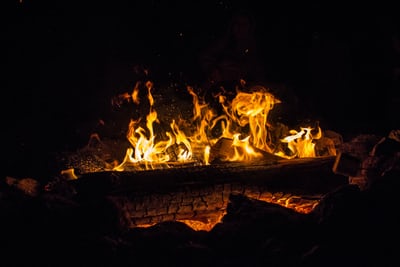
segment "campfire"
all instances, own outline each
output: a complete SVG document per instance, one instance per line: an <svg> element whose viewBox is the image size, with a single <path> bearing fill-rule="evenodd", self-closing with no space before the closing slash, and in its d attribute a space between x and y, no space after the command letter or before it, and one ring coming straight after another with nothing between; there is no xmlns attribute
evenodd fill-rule
<svg viewBox="0 0 400 267"><path fill-rule="evenodd" d="M123 93L112 99L112 106L117 108L126 105L131 105L133 115L127 126L126 139L129 143L103 140L99 133L93 133L87 146L67 156L66 168L61 171L62 175L80 185L87 179L96 184L102 175L104 180L115 174L124 182L119 181L116 189L113 181L107 190L108 198L125 219L124 225L128 227L143 227L170 220L181 221L198 230L210 230L225 215L229 194L241 193L258 200L274 203L290 208L300 213L310 213L331 184L342 184L342 179L325 182L322 187L319 181L306 189L300 183L309 184L304 180L300 182L284 181L297 174L289 170L283 171L288 166L297 166L297 171L315 178L330 172L337 149L342 141L340 135L331 131L324 132L317 122L299 126L295 129L271 119L274 107L283 103L267 88L262 86L246 87L245 81L241 81L241 88L237 87L234 94L224 90L212 95L213 102L207 102L204 96L200 96L193 87L187 85L185 93L192 99L190 110L188 103L178 102L178 106L174 106L173 95L168 96L171 101L168 105L158 105L158 100L162 100L165 96L154 94L157 89L152 81L136 83L131 93ZM271 180L264 175L280 176L279 171L286 172L278 183L282 185L277 189L272 189ZM171 193L183 197L183 203L170 203L178 200L170 197ZM160 183L168 188L173 183L174 188L160 190ZM151 195L156 201L149 200L145 194ZM306 172L307 167L312 169L312 174ZM185 184L192 183L190 190ZM312 190L320 185L320 190ZM95 190L87 188L83 191Z"/></svg>
<svg viewBox="0 0 400 267"><path fill-rule="evenodd" d="M76 150L60 152L57 157L61 172L44 185L31 177L19 178L7 176L1 193L6 216L2 235L9 245L5 251L12 263L43 263L43 251L48 252L50 261L58 261L73 246L78 248L64 263L69 266L83 259L86 265L128 262L132 265L145 260L158 267L168 259L175 263L187 262L210 266L224 266L226 262L240 266L265 266L266 262L278 266L322 266L333 258L335 265L343 262L374 263L390 262L394 257L386 254L394 248L386 242L397 230L398 224L394 217L397 203L394 191L398 186L400 130L393 130L385 137L369 134L362 134L344 143L340 134L320 128L318 123L290 127L274 119L274 108L285 100L278 99L266 88L237 90L235 95L216 93L217 105L209 104L190 87L185 88L193 101L188 113L186 102L155 94L156 89L151 81L144 84L137 83L132 93L119 95L111 101L115 107L130 106L133 114L126 126L125 138L119 139L110 138L97 132L92 132L87 145ZM16 257L32 250L33 259ZM164 257L147 258L148 251ZM360 225L367 225L368 231L358 231ZM43 240L41 246L37 246L37 240Z"/></svg>
<svg viewBox="0 0 400 267"><path fill-rule="evenodd" d="M132 120L127 136L130 142L119 142L92 134L88 146L69 153L61 153L61 158L70 168L63 169L60 175L43 186L33 178L6 177L1 193L5 225L2 234L7 245L5 249L5 261L15 264L28 265L42 264L44 251L48 260L65 267L81 262L88 266L105 264L125 266L144 261L155 267L166 263L167 258L173 265L214 266L263 266L267 263L276 266L324 266L333 260L334 266L343 263L377 266L389 265L397 258L391 240L398 230L396 215L397 204L395 191L398 185L400 131L396 129L384 137L364 133L336 148L337 134L307 126L295 131L284 131L274 139L274 123L265 122L267 141L258 148L253 141L257 136L243 130L238 137L239 145L234 144L235 134L224 136L196 148L191 141L188 129L180 126L188 124L172 123L169 138L156 141L159 134L157 124L146 124L149 128L140 128L137 120ZM150 157L135 152L140 138L152 147L163 148ZM274 100L271 94L257 91L255 95ZM313 148L310 154L299 153L304 147ZM252 92L242 92L246 99L252 99ZM151 108L153 116L153 123L157 121L156 112ZM144 159L164 159L160 162L148 161ZM73 253L64 254L72 247L76 248ZM148 251L161 257L148 257ZM172 140L171 145L167 148L165 140ZM177 155L183 155L185 160L179 161ZM123 101L133 101L130 95ZM123 160L117 161L120 152ZM204 132L211 131L206 125ZM19 257L23 254L31 257Z"/></svg>
<svg viewBox="0 0 400 267"><path fill-rule="evenodd" d="M396 243L399 235L398 196L400 185L400 135L398 111L399 95L399 34L397 9L387 5L363 5L363 10L300 2L289 7L286 3L251 1L134 1L121 5L94 3L87 5L61 1L22 1L7 1L2 35L6 53L2 95L3 101L3 176L0 183L2 266L253 266L297 267L342 266L396 266L399 259ZM239 46L240 58L250 58L254 51L260 64L249 64L260 76L242 72L220 83L208 76L209 67L203 68L202 52L225 34L219 31L232 24L227 20L238 11L254 14L257 46ZM231 61L218 58L224 67L232 67Z"/></svg>
<svg viewBox="0 0 400 267"><path fill-rule="evenodd" d="M335 146L327 146L326 154L317 154L315 147L315 142L322 137L322 132L319 126L313 127L309 125L302 126L299 130L292 129L286 133L271 124L268 116L275 105L281 102L264 87L256 87L258 91L252 90L248 92L238 91L234 98L230 99L222 93L215 95L220 105L221 115L214 109L188 85L187 91L192 97L193 110L192 117L188 119L178 115L169 122L169 129L165 129L161 124L152 92L154 84L148 80L145 84L149 109L144 122L142 117L130 120L127 138L132 146L126 150L126 155L122 163L112 168L112 170L121 171L132 169L153 169L163 167L170 167L177 163L185 164L190 163L204 165L208 165L216 159L223 161L250 161L263 157L266 153L284 158L300 158L322 156L336 156ZM131 94L122 94L119 98L139 105L142 100L139 97L140 83L137 83ZM156 132L160 128L166 130ZM213 153L216 147L218 147L218 151Z"/></svg>
<svg viewBox="0 0 400 267"><path fill-rule="evenodd" d="M137 118L131 118L126 135L129 144L123 159L110 159L98 168L105 171L123 171L160 169L174 167L208 165L218 162L250 162L267 158L273 161L284 159L315 158L315 157L336 156L336 150L341 141L340 134L332 135L332 131L324 133L316 121L307 125L300 125L298 129L291 129L282 123L271 122L269 115L276 105L282 103L267 88L260 86L243 90L236 89L236 95L232 98L222 92L212 95L218 101L219 107L213 107L197 94L192 87L187 86L187 94L192 97L192 113L189 118L186 111L181 111L184 107L172 107L175 117L171 118L171 114L162 109L162 117L157 110L157 103L152 92L154 88L154 84L148 80L143 86L139 81L135 86L132 92L119 95L112 100L112 106L118 106L129 103L135 106L136 113L141 113L143 106L148 108L147 114L142 114ZM102 143L100 134L95 133L90 136L88 147ZM141 99L140 89L146 90L146 99Z"/></svg>

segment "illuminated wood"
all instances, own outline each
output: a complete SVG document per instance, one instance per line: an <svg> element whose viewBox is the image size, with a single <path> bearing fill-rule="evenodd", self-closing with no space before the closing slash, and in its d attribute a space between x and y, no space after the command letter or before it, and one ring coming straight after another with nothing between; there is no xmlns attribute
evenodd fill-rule
<svg viewBox="0 0 400 267"><path fill-rule="evenodd" d="M285 160L281 160L275 163L261 160L248 163L221 163L205 166L183 165L179 167L141 171L130 171L120 172L112 171L89 173L81 175L79 179L69 181L75 187L81 197L93 197L97 195L103 196L108 194L112 194L126 192L169 192L187 186L195 186L210 185L230 183L239 183L245 185L251 185L268 186L269 188L278 190L283 189L301 193L324 193L329 191L333 188L347 182L347 177L333 172L332 168L335 161L335 157L325 157L321 158L312 158Z"/></svg>
<svg viewBox="0 0 400 267"><path fill-rule="evenodd" d="M213 223L224 214L230 194L235 193L242 194L255 199L271 198L279 196L283 199L287 199L294 195L308 197L321 196L335 188L348 183L347 177L333 173L332 168L335 158L331 157L292 160L282 160L273 164L263 161L248 164L240 163L224 163L206 166L187 166L147 171L89 173L82 176L78 179L70 181L76 190L79 201L89 201L94 202L98 199L104 199L110 203L117 212L120 226L125 227L134 227L140 225L150 225L164 221L187 220L194 220Z"/></svg>

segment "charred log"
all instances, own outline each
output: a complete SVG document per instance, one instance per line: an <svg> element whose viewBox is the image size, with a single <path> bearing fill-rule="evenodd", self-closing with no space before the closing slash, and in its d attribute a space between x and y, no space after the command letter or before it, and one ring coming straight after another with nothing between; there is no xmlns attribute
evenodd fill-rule
<svg viewBox="0 0 400 267"><path fill-rule="evenodd" d="M160 193L170 192L182 188L187 187L206 186L238 183L244 186L264 186L275 191L290 190L294 193L308 194L313 193L325 193L340 185L347 183L347 178L339 174L333 173L332 168L335 161L335 157L322 157L320 158L309 158L290 160L281 160L277 163L273 164L262 162L252 162L251 164L241 163L229 163L217 164L210 166L194 166L144 171L118 172L111 171L107 172L88 173L83 175L78 179L70 181L71 185L75 187L79 196L85 198L127 192Z"/></svg>
<svg viewBox="0 0 400 267"><path fill-rule="evenodd" d="M315 205L316 201L324 194L339 186L347 184L347 177L332 173L333 157L321 158L290 160L283 160L276 164L253 164L249 165L228 163L210 166L196 166L147 171L127 172L107 172L86 174L76 180L70 181L76 190L78 198L82 201L88 200L95 202L99 198L107 200L118 213L118 227L130 228L142 225L151 225L166 221L178 221L191 220L203 223L216 224L225 213L230 194L240 194L254 199L278 203L288 207L296 204L300 207Z"/></svg>

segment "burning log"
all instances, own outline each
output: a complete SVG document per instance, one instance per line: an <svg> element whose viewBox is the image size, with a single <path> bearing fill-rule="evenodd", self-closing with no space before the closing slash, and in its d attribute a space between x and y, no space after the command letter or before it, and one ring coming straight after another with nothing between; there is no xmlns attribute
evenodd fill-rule
<svg viewBox="0 0 400 267"><path fill-rule="evenodd" d="M216 144L211 147L210 154L210 162L214 162L220 160L224 161L228 159L235 158L235 154L242 155L247 155L249 158L253 155L259 155L259 157L262 157L262 160L271 164L283 159L283 158L267 152L261 149L251 146L247 147L250 148L252 153L245 153L242 151L244 148L239 146L235 147L234 144L234 140L227 138L220 138L216 143Z"/></svg>
<svg viewBox="0 0 400 267"><path fill-rule="evenodd" d="M293 129L285 133L281 127L275 128L267 120L268 114L275 104L281 103L266 88L252 92L239 92L233 100L221 95L218 100L224 114L218 116L217 112L195 93L192 87L186 88L193 99L193 117L189 120L178 118L170 120L160 117L155 109L151 81L145 84L149 105L145 123L140 119L130 119L127 135L129 145L121 163L111 160L119 157L112 151L115 145L108 146L98 137L75 157L70 157L70 163L76 162L79 168L84 171L80 177L69 175L77 180L71 181L77 192L77 197L83 200L103 199L110 203L119 215L119 224L127 228L169 221L181 221L190 220L208 224L217 222L224 214L230 194L241 194L256 199L279 202L287 207L297 202L299 208L311 209L321 195L348 181L341 175L332 173L332 168L337 144L340 144L339 135L323 136L321 127L301 126L299 131ZM132 98L135 103L139 103L135 97L139 87L135 87ZM169 121L169 129L163 129L164 123ZM77 166L68 166L69 171ZM297 195L312 197L303 198Z"/></svg>
<svg viewBox="0 0 400 267"><path fill-rule="evenodd" d="M317 195L301 197L282 192L269 192L266 188L260 187L247 187L240 184L222 184L213 186L196 188L186 188L180 191L163 194L153 194L149 195L133 194L111 195L106 198L113 203L120 214L120 225L129 228L149 226L166 221L183 221L196 229L211 230L213 226L219 222L225 214L226 210L231 194L238 194L246 196L253 199L269 202L278 202L282 206L297 208L298 211L312 210L322 196Z"/></svg>
<svg viewBox="0 0 400 267"><path fill-rule="evenodd" d="M146 225L151 225L165 221L195 221L201 224L214 225L225 213L229 197L232 193L241 194L251 198L278 203L290 207L291 205L310 210L322 195L343 184L347 184L347 177L331 172L335 157L324 157L292 160L282 160L272 165L270 161L260 161L249 164L239 163L228 163L205 166L195 166L145 171L88 173L75 180L70 181L77 191L77 197L85 201L92 201L100 198L110 203L118 213L118 227L129 228Z"/></svg>
<svg viewBox="0 0 400 267"><path fill-rule="evenodd" d="M172 168L141 171L118 172L112 171L89 173L81 175L79 179L70 181L82 197L89 197L126 192L166 192L187 186L223 184L226 183L240 183L246 185L268 185L269 188L295 190L292 192L307 193L324 193L330 190L334 187L344 183L343 175L332 173L332 167L336 157L328 157L293 159L289 160L283 159L274 164L269 161L258 160L250 163L236 162L227 162L204 166L184 165Z"/></svg>

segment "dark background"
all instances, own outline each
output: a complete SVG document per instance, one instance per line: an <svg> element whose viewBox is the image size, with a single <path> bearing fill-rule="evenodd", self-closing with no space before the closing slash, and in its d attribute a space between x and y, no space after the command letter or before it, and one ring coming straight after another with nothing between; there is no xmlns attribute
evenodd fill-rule
<svg viewBox="0 0 400 267"><path fill-rule="evenodd" d="M361 5L355 6L328 4L279 3L258 1L132 1L128 5L112 1L107 3L95 2L88 4L66 1L27 1L11 1L2 11L2 29L1 40L4 54L2 92L2 125L8 167L18 166L13 157L23 154L28 166L40 160L44 151L54 151L65 148L77 134L77 125L98 120L110 112L110 99L119 93L130 92L136 80L142 78L138 69L147 68L150 72L149 76L158 86L174 83L178 85L191 84L201 84L203 77L198 66L198 53L224 30L231 14L240 9L250 10L254 14L257 24L257 34L260 44L261 56L267 67L266 80L287 85L298 98L307 115L323 122L323 127L342 133L383 133L398 126L397 101L399 93L393 81L392 70L398 63L391 38L400 32L394 6Z"/></svg>

